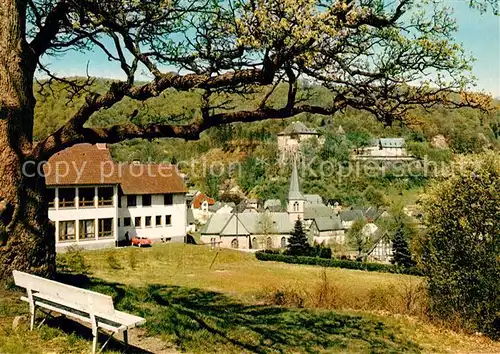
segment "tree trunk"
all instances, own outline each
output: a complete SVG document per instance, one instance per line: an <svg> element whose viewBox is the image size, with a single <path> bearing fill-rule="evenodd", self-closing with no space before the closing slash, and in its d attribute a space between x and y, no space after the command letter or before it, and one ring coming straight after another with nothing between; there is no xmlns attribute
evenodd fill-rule
<svg viewBox="0 0 500 354"><path fill-rule="evenodd" d="M28 171L23 171L24 163L31 160L33 122L35 100L33 94L33 83L36 60L25 38L26 1L21 0L1 0L0 5L0 268L0 281L10 280L13 269L26 271L50 277L55 270L55 255L54 236L48 220L47 204L43 198L45 184L42 176L37 176L33 167Z"/></svg>

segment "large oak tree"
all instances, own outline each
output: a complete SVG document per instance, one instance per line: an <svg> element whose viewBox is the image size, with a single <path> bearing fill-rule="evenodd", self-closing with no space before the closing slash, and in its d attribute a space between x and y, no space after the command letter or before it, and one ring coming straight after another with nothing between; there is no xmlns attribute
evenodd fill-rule
<svg viewBox="0 0 500 354"><path fill-rule="evenodd" d="M406 112L416 105L428 107L438 104L453 106L476 105L465 92L471 82L469 60L460 46L453 41L456 25L445 1L377 0L188 0L1 0L0 7L0 247L1 278L9 277L13 268L51 276L55 267L54 235L48 220L44 177L23 173L23 167L27 161L42 162L54 154L77 143L115 143L126 139L168 137L195 139L207 128L238 121L245 122L274 118L287 118L306 112L329 115L348 106L369 111L386 124L404 118ZM141 126L132 123L104 128L93 128L85 125L95 112L109 108L126 97L143 102L167 90L203 90L201 111L187 122ZM33 142L34 104L33 84L37 70L46 78L43 85L64 84L69 95L86 95L85 101L70 120L43 141ZM71 50L89 52L101 50L124 71L126 80L114 82L105 93L92 92L91 79L85 82L59 77L49 70L50 57ZM297 86L301 76L325 86L335 94L335 99L326 106L305 105ZM221 102L220 96L229 93L246 94L258 86L264 86L268 91L257 109L237 112ZM286 104L278 108L267 102L279 82L289 86ZM145 70L152 79L148 84L137 84L134 79ZM467 1L472 5L486 9L496 1Z"/></svg>

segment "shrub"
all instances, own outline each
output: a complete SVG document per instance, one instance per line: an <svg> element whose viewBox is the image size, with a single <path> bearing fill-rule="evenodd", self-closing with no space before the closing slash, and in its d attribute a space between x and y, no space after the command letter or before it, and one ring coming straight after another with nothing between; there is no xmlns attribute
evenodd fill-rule
<svg viewBox="0 0 500 354"><path fill-rule="evenodd" d="M113 251L109 251L106 256L106 261L110 269L119 270L117 269L122 269L120 262L116 256L115 252Z"/></svg>
<svg viewBox="0 0 500 354"><path fill-rule="evenodd" d="M72 245L66 248L66 252L58 255L57 258L57 267L59 271L65 273L88 274L90 267L87 263L84 256L83 252L83 248L76 245Z"/></svg>
<svg viewBox="0 0 500 354"><path fill-rule="evenodd" d="M500 165L500 160L494 151L479 155L460 158L457 165L460 169L447 171L448 178L432 185L422 200L424 205L427 230L423 243L422 262L429 277L429 291L431 312L434 317L453 324L457 323L468 330L484 332L495 338L500 338Z"/></svg>
<svg viewBox="0 0 500 354"><path fill-rule="evenodd" d="M315 265L326 267L333 267L358 270L372 271L404 274L413 275L422 275L421 271L416 268L409 268L399 267L388 264L374 263L360 262L347 260L327 259L314 257L300 256L293 256L282 254L275 254L259 251L255 253L257 259L263 261L276 261L294 264Z"/></svg>
<svg viewBox="0 0 500 354"><path fill-rule="evenodd" d="M332 252L331 248L327 247L322 244L316 244L315 246L310 249L310 251L309 256L313 257L317 257L321 258L330 259L332 258Z"/></svg>
<svg viewBox="0 0 500 354"><path fill-rule="evenodd" d="M136 250L132 249L128 252L128 259L129 265L132 270L136 269L138 261L137 258L136 254Z"/></svg>

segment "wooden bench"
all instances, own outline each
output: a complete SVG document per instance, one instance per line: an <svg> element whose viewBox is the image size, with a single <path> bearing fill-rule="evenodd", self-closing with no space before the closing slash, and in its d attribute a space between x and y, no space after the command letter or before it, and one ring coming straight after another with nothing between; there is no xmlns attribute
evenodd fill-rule
<svg viewBox="0 0 500 354"><path fill-rule="evenodd" d="M126 348L128 344L128 330L138 325L145 323L145 319L140 317L128 314L114 309L113 301L110 296L68 285L22 272L18 271L13 271L13 276L16 285L27 290L27 296L21 297L21 300L28 302L31 317L30 328L32 330L34 326L35 318L35 312L37 307L58 313L91 324L93 337L92 354L96 353L98 340L98 330L101 329L111 332L110 336L101 349L102 350L114 333L123 333L123 339Z"/></svg>

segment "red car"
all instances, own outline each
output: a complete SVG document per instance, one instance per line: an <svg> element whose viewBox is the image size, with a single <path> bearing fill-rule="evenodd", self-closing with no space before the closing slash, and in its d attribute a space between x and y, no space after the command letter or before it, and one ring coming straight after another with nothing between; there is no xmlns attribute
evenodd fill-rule
<svg viewBox="0 0 500 354"><path fill-rule="evenodd" d="M135 236L137 237L133 237L131 241L132 246L136 246L140 247L147 246L151 246L152 243L151 239L145 238L147 237L143 237Z"/></svg>

